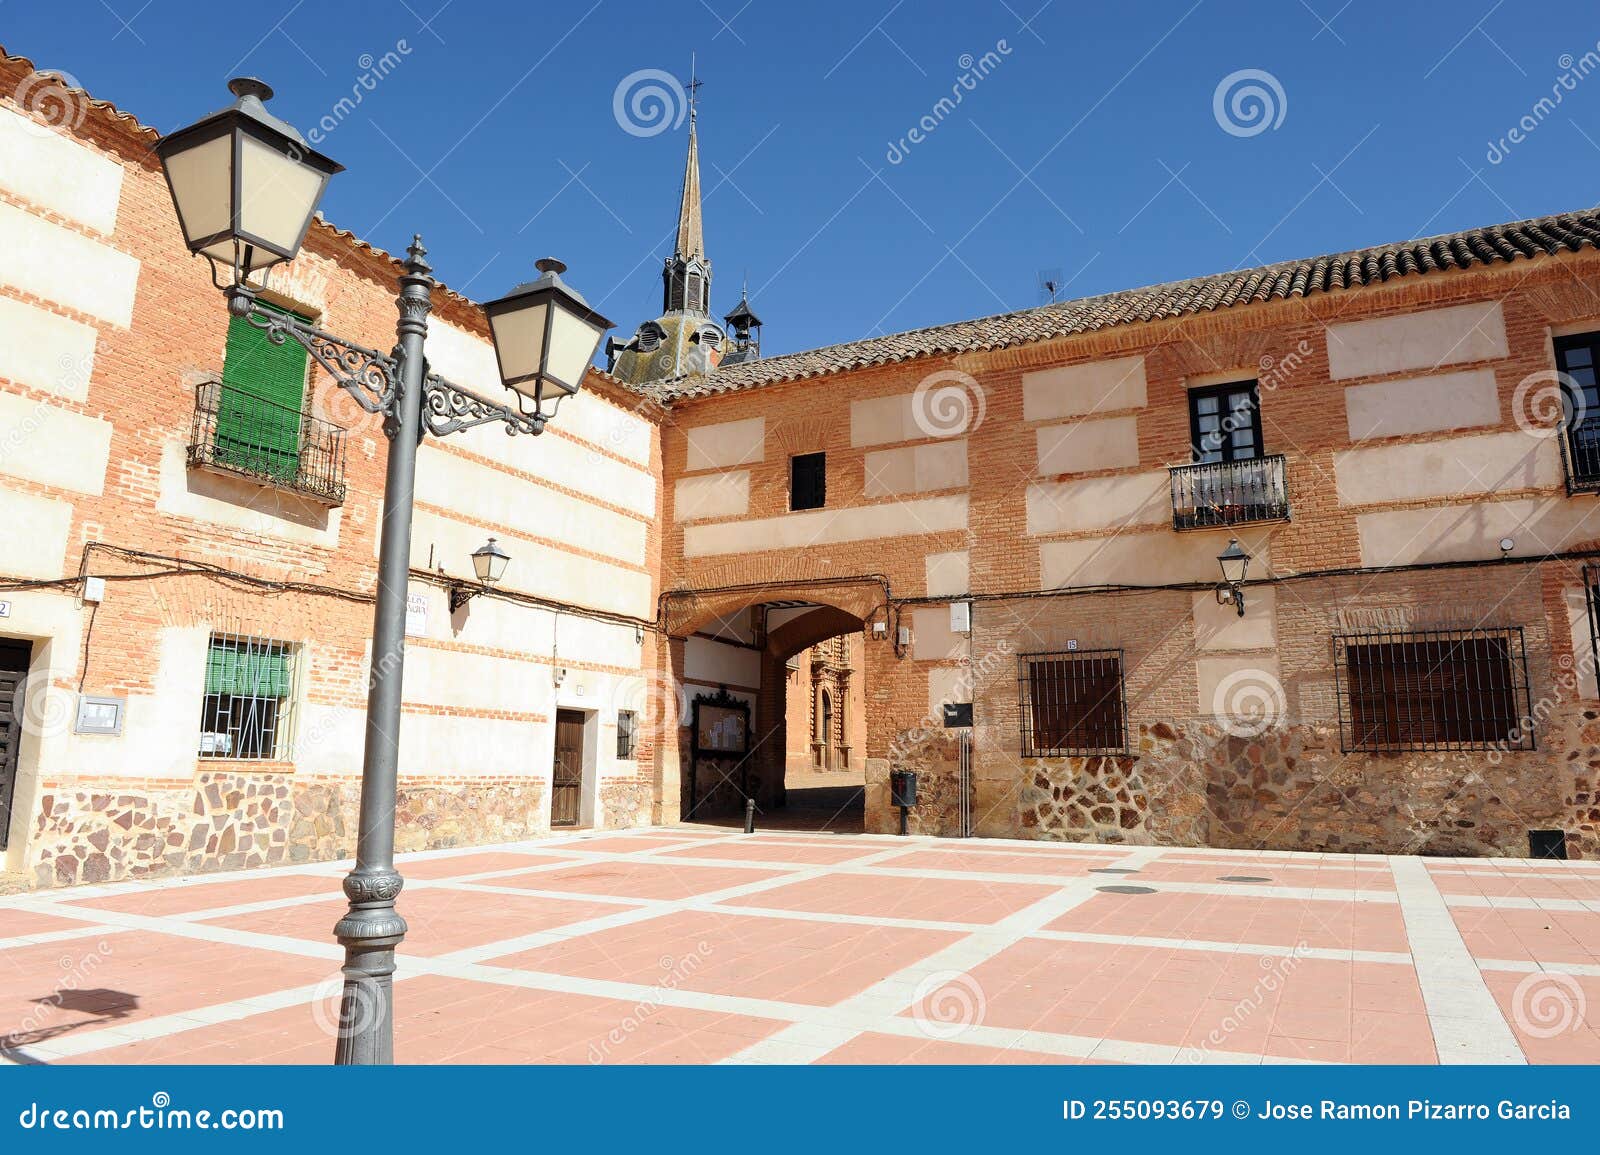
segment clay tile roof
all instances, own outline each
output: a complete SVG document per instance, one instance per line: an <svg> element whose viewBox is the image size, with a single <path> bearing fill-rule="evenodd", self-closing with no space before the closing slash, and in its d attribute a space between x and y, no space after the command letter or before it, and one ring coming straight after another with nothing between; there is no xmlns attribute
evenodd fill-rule
<svg viewBox="0 0 1600 1155"><path fill-rule="evenodd" d="M993 350L1124 325L1199 314L1237 305L1295 298L1382 283L1394 278L1501 263L1538 255L1600 248L1600 214L1583 210L1265 266L1057 303L1046 306L723 366L712 373L654 382L635 388L663 401L711 395L925 357Z"/></svg>

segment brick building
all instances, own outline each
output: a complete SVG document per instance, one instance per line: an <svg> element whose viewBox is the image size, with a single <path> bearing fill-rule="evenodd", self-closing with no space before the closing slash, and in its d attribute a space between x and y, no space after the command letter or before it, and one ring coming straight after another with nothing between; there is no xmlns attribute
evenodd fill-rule
<svg viewBox="0 0 1600 1155"><path fill-rule="evenodd" d="M750 303L714 322L692 133L676 250L665 266L663 316L638 328L536 443L485 431L422 448L402 745L401 849L526 837L558 822L605 828L782 805L789 659L833 638L859 636L867 828L892 830L889 771L920 772L912 829L937 834L1463 854L1600 853L1600 730L1589 563L1599 542L1600 220L1585 211L1114 294L795 354L763 357ZM383 435L316 370L259 362L181 241L145 126L4 56L0 67L0 368L0 673L14 708L2 715L9 868L43 885L341 855L352 848ZM390 342L395 260L319 221L296 263L274 271L270 300L374 348ZM498 387L485 325L474 302L440 290L428 337L434 367L480 392ZM473 550L493 535L514 559L500 587L450 610ZM1217 557L1234 537L1250 556L1242 603L1219 601ZM259 433L258 402L297 416ZM947 727L947 707L968 705L972 725Z"/></svg>

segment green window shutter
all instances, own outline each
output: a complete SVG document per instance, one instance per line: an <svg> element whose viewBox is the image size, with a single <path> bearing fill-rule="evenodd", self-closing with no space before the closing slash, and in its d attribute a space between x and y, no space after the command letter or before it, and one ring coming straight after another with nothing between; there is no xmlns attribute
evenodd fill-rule
<svg viewBox="0 0 1600 1155"><path fill-rule="evenodd" d="M307 360L306 349L291 338L277 345L245 318L230 318L223 369L223 387L217 413L216 450L219 461L258 475L290 481L298 474L299 463L301 408L304 402Z"/></svg>
<svg viewBox="0 0 1600 1155"><path fill-rule="evenodd" d="M246 697L281 698L288 696L290 689L289 653L283 649L243 649L224 643L213 642L207 656L205 692L209 694L223 694Z"/></svg>

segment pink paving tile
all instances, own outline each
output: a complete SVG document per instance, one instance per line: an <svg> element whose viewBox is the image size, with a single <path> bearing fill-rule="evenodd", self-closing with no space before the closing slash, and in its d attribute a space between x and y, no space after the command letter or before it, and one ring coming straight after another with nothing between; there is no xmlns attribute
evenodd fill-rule
<svg viewBox="0 0 1600 1155"><path fill-rule="evenodd" d="M1491 897L1510 897L1534 899L1568 899L1594 901L1600 900L1600 878L1590 879L1579 876L1558 878L1528 877L1525 873L1473 872L1457 874L1434 871L1431 876L1441 894L1476 895Z"/></svg>
<svg viewBox="0 0 1600 1155"><path fill-rule="evenodd" d="M1079 1058L965 1043L958 1039L937 1039L865 1032L820 1058L817 1063L824 1065L862 1064L867 1065L968 1065L1016 1064L1021 1065L1081 1065L1090 1061Z"/></svg>
<svg viewBox="0 0 1600 1155"><path fill-rule="evenodd" d="M805 843L778 843L766 840L747 840L709 846L690 847L664 852L658 856L663 862L683 857L756 862L785 862L815 865L829 865L851 861L878 853L880 848L862 844L840 845L820 845Z"/></svg>
<svg viewBox="0 0 1600 1155"><path fill-rule="evenodd" d="M1600 912L1484 908L1453 906L1451 912L1469 951L1475 958L1566 963L1600 964Z"/></svg>
<svg viewBox="0 0 1600 1155"><path fill-rule="evenodd" d="M488 961L491 965L687 990L831 1006L960 938L954 933L694 911L685 911Z"/></svg>
<svg viewBox="0 0 1600 1155"><path fill-rule="evenodd" d="M83 900L74 905L154 917L185 914L257 902L321 894L342 894L340 878L333 876L264 873L259 876L235 881L193 882L182 880L148 884L140 889L116 896Z"/></svg>
<svg viewBox="0 0 1600 1155"><path fill-rule="evenodd" d="M0 940L85 927L89 923L55 914L0 907Z"/></svg>
<svg viewBox="0 0 1600 1155"><path fill-rule="evenodd" d="M978 873L1077 876L1087 875L1092 868L1115 867L1119 861L1115 858L1023 853L965 852L932 849L899 856L880 864L886 867L912 869L924 869ZM1110 875L1107 881L1115 881Z"/></svg>
<svg viewBox="0 0 1600 1155"><path fill-rule="evenodd" d="M1129 882L1181 882L1223 886L1231 885L1219 880L1225 876L1242 876L1264 879L1251 885L1272 887L1370 890L1392 892L1394 888L1392 874L1343 866L1319 866L1313 869L1279 869L1270 862L1232 862L1224 860L1209 864L1161 859L1143 867L1136 876L1129 876Z"/></svg>
<svg viewBox="0 0 1600 1155"><path fill-rule="evenodd" d="M647 836L622 836L579 839L553 844L547 848L554 851L583 851L613 854L653 851L680 846L688 839L651 835Z"/></svg>
<svg viewBox="0 0 1600 1155"><path fill-rule="evenodd" d="M473 874L538 866L559 862L574 862L572 857L552 853L488 852L450 857L399 862L399 869L404 878L425 880L457 878Z"/></svg>
<svg viewBox="0 0 1600 1155"><path fill-rule="evenodd" d="M1506 972L1485 972L1484 978L1530 1063L1600 1064L1600 977L1567 975L1549 972L1512 973Z"/></svg>
<svg viewBox="0 0 1600 1155"><path fill-rule="evenodd" d="M107 936L24 947L0 953L0 1035L8 1046L21 1047L80 1032L125 1024L315 983L337 974L337 962L142 931L130 931Z"/></svg>
<svg viewBox="0 0 1600 1155"><path fill-rule="evenodd" d="M820 878L794 883L732 900L727 905L885 918L991 924L1055 892L1051 885L858 875L835 873Z"/></svg>
<svg viewBox="0 0 1600 1155"><path fill-rule="evenodd" d="M985 1025L1108 1038L1212 1052L1230 1052L1347 1061L1381 1051L1392 1061L1434 1062L1431 1037L1418 1038L1413 1028L1426 1021L1420 991L1415 985L1391 996L1392 1011L1355 1010L1355 989L1365 984L1369 968L1330 960L1127 947L1030 939L1017 943L974 970L969 979L981 993ZM1391 1031L1374 1030L1374 1016L1390 1015ZM1410 975L1410 967L1386 967Z"/></svg>
<svg viewBox="0 0 1600 1155"><path fill-rule="evenodd" d="M1397 952L1409 951L1403 918L1397 904L1365 903L1333 899L1262 898L1240 895L1213 895L1182 892L1160 892L1135 896L1100 894L1049 923L1048 930L1140 937L1175 938L1217 942Z"/></svg>
<svg viewBox="0 0 1600 1155"><path fill-rule="evenodd" d="M724 868L677 863L669 860L647 860L591 863L560 870L495 879L494 886L569 892L574 895L597 894L651 900L677 900L701 895L778 876L780 872L736 867Z"/></svg>
<svg viewBox="0 0 1600 1155"><path fill-rule="evenodd" d="M399 1063L566 1063L704 1064L728 1058L786 1025L780 1021L535 990L432 976L396 983L395 1050ZM149 1064L330 1063L334 1044L328 1025L336 1021L336 1005L330 1002L290 1008L96 1052L71 1060L78 1063Z"/></svg>
<svg viewBox="0 0 1600 1155"><path fill-rule="evenodd" d="M442 888L422 888L403 892L397 905L409 928L400 953L431 957L611 914L628 908L615 904L553 899L538 896L453 890ZM335 901L308 903L210 920L211 924L239 930L317 942L333 942L332 928L347 909L343 898Z"/></svg>

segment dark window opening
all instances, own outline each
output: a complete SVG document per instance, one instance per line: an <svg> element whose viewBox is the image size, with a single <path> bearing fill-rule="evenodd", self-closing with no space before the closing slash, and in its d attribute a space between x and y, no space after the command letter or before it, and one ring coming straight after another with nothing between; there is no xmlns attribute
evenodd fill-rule
<svg viewBox="0 0 1600 1155"><path fill-rule="evenodd" d="M1123 650L1110 649L1022 655L1019 666L1019 682L1023 757L1041 757L1127 753L1126 706L1123 678Z"/></svg>
<svg viewBox="0 0 1600 1155"><path fill-rule="evenodd" d="M617 718L617 750L616 757L620 760L628 760L634 758L637 745L637 716L635 712L626 710L619 710Z"/></svg>
<svg viewBox="0 0 1600 1155"><path fill-rule="evenodd" d="M1596 368L1600 361L1600 331L1557 338L1553 344L1561 383L1563 410L1562 436L1561 440L1569 490L1600 490L1600 385L1597 381Z"/></svg>
<svg viewBox="0 0 1600 1155"><path fill-rule="evenodd" d="M790 510L798 510L821 508L825 505L826 495L825 452L818 452L791 457Z"/></svg>
<svg viewBox="0 0 1600 1155"><path fill-rule="evenodd" d="M1261 457L1264 453L1256 382L1249 381L1191 390L1189 396L1192 454L1194 463L1211 463L1249 460Z"/></svg>
<svg viewBox="0 0 1600 1155"><path fill-rule="evenodd" d="M1500 748L1510 750L1534 749L1525 654L1521 627L1497 629L1447 630L1335 636L1334 651L1343 750L1389 752Z"/></svg>

